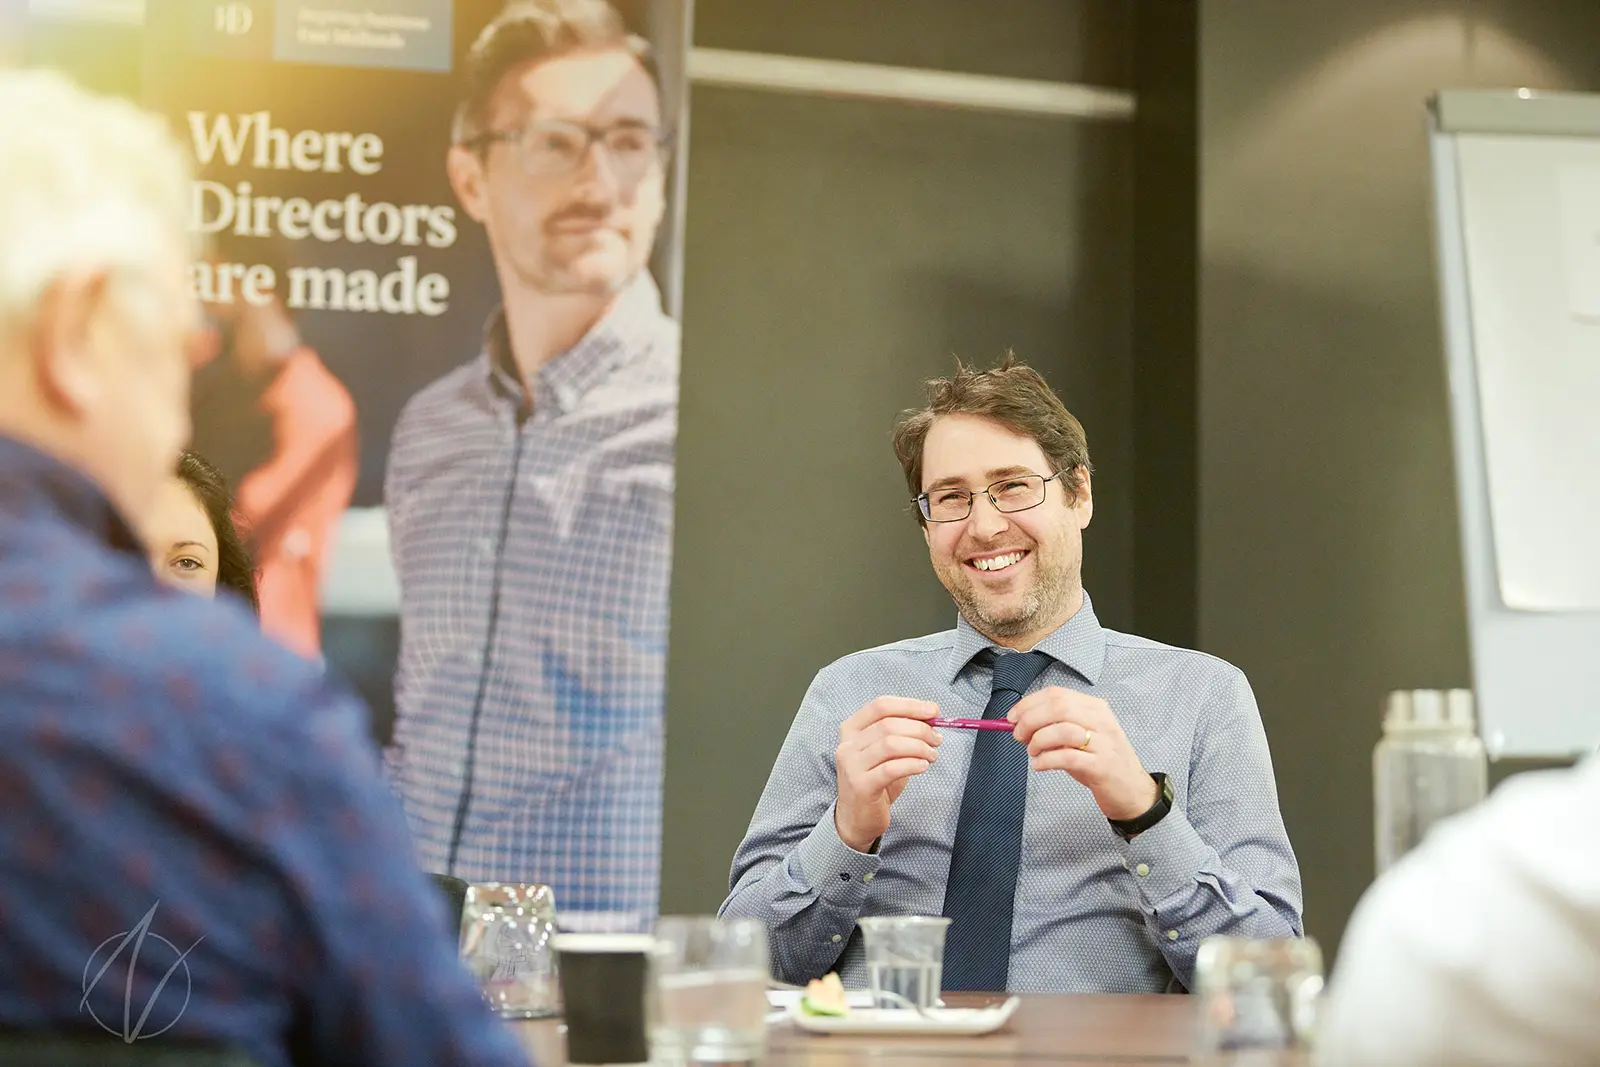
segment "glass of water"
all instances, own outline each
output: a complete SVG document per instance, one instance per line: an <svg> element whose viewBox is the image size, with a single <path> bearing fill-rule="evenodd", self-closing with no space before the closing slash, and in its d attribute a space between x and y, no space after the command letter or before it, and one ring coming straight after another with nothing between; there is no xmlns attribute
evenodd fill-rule
<svg viewBox="0 0 1600 1067"><path fill-rule="evenodd" d="M556 915L553 891L543 884L481 883L468 886L463 909L459 949L464 964L474 975L489 1006L503 1016L513 1018L539 1018L559 1015L558 979L552 942Z"/></svg>
<svg viewBox="0 0 1600 1067"><path fill-rule="evenodd" d="M653 1062L664 1065L758 1062L764 1055L766 1043L767 988L770 977L767 928L757 920L707 917L664 917L657 921L652 955L651 1020Z"/></svg>
<svg viewBox="0 0 1600 1067"><path fill-rule="evenodd" d="M1253 1064L1290 1065L1309 1063L1315 1038L1316 1016L1324 983L1322 955L1315 939L1249 939L1218 936L1206 939L1199 948L1196 970L1196 1005L1201 1015L1196 1062L1212 1067L1246 1067Z"/></svg>
<svg viewBox="0 0 1600 1067"><path fill-rule="evenodd" d="M946 932L951 920L945 917L893 916L860 918L858 923L863 932L869 987L875 1004L885 1007L912 1007L922 1010L941 1006L942 965Z"/></svg>

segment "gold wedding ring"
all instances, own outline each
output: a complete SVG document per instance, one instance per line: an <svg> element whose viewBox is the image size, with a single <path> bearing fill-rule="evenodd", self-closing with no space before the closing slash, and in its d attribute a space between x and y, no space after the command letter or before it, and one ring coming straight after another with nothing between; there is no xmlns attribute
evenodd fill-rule
<svg viewBox="0 0 1600 1067"><path fill-rule="evenodd" d="M1087 751L1093 736L1093 731L1086 728L1085 733L1086 735L1083 743L1076 747L1081 751Z"/></svg>

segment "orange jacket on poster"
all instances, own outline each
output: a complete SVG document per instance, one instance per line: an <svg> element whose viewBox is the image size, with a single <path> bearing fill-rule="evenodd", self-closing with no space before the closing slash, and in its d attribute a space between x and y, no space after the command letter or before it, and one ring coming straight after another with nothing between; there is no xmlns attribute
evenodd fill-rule
<svg viewBox="0 0 1600 1067"><path fill-rule="evenodd" d="M340 517L351 501L358 472L356 413L349 393L309 346L301 346L288 356L283 367L261 398L261 410L270 417L274 446L272 456L242 479L236 490L236 507L247 525L247 535L256 552L262 625L265 631L298 652L313 657L320 654L319 590L328 552Z"/></svg>

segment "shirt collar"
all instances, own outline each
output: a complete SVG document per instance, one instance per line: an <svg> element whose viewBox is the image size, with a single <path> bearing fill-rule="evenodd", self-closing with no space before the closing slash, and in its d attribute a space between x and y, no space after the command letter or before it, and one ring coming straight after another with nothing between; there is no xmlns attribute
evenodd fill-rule
<svg viewBox="0 0 1600 1067"><path fill-rule="evenodd" d="M1106 643L1105 633L1094 612L1089 594L1085 590L1082 606L1067 622L1035 645L1034 650L1044 652L1080 676L1091 685L1097 684L1104 667ZM997 648L995 643L980 633L963 617L958 617L955 638L947 660L947 680L952 684L973 660L986 650Z"/></svg>
<svg viewBox="0 0 1600 1067"><path fill-rule="evenodd" d="M558 413L570 412L618 366L647 351L663 313L659 291L648 270L643 270L623 288L613 306L576 344L539 368L534 386L536 408L552 404ZM522 399L524 392L519 371L512 354L502 306L493 313L486 325L482 367L492 393Z"/></svg>
<svg viewBox="0 0 1600 1067"><path fill-rule="evenodd" d="M83 530L113 550L143 556L144 549L135 533L99 487L86 475L64 462L22 441L0 435L0 518L12 519L49 518Z"/></svg>

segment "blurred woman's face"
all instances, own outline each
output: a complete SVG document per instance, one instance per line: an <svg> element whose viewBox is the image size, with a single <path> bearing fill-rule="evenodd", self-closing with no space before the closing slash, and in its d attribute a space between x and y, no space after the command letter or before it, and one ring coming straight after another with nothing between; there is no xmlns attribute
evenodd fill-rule
<svg viewBox="0 0 1600 1067"><path fill-rule="evenodd" d="M176 476L167 479L149 519L151 564L158 579L174 587L208 597L214 596L217 582L218 550L216 535L202 506L184 481Z"/></svg>

